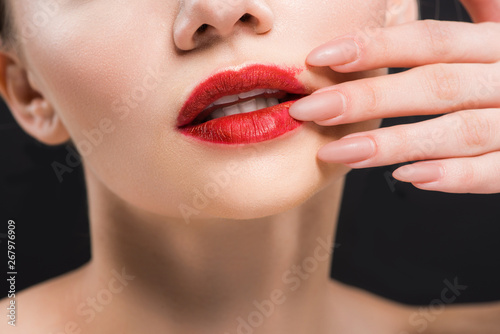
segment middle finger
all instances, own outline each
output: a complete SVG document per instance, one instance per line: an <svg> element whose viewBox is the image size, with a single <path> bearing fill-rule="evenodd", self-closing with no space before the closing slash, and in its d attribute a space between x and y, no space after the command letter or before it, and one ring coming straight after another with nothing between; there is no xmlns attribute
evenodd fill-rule
<svg viewBox="0 0 500 334"><path fill-rule="evenodd" d="M476 108L492 108L500 106L500 62L492 64L438 64L419 67L402 73L352 81L319 90L313 94L298 101L290 108L290 115L298 120L307 121L313 121L324 126L359 122L372 119L420 115L442 114L460 110Z"/></svg>

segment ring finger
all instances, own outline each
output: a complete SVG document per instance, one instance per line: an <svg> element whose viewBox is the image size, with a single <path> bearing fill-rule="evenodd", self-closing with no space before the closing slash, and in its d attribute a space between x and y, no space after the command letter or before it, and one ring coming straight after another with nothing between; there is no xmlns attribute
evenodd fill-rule
<svg viewBox="0 0 500 334"><path fill-rule="evenodd" d="M328 144L321 148L317 157L328 163L342 163L354 168L361 168L388 165L404 162L422 160L477 156L490 152L500 150L500 133L494 129L500 128L500 109L483 109L479 110L469 110L457 112L419 123L402 125L349 135L337 141Z"/></svg>

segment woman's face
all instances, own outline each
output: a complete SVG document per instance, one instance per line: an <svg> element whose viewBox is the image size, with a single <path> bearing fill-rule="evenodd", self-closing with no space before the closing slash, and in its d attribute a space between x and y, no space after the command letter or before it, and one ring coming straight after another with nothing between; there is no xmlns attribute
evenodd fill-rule
<svg viewBox="0 0 500 334"><path fill-rule="evenodd" d="M33 83L56 110L83 157L89 176L97 180L119 198L134 206L156 214L189 219L213 217L234 218L256 218L284 211L300 204L331 181L345 175L347 168L337 165L326 165L317 160L316 153L322 145L350 133L376 127L377 121L325 129L309 122L278 138L251 144L217 144L186 136L176 128L179 112L196 87L213 74L257 64L294 68L298 79L310 92L329 85L366 76L381 75L383 71L342 75L329 70L305 67L305 58L312 49L341 34L385 24L386 0L187 0L181 1L135 0L35 1L12 1L17 28L24 37L22 47L25 61ZM236 20L247 12L254 16L248 20Z"/></svg>

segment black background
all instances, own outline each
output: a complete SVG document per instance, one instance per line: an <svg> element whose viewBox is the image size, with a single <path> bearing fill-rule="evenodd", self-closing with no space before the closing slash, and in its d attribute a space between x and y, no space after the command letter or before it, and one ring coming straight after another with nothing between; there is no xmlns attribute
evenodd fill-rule
<svg viewBox="0 0 500 334"><path fill-rule="evenodd" d="M456 301L461 303L500 300L500 195L457 195L421 191L407 184L397 182L389 176L396 166L353 171L348 176L338 230L336 251L331 275L339 280L401 302L424 305L441 296L445 278L451 281L457 276L459 283L469 287ZM46 147L24 134L12 119L3 105L0 115L0 232L0 258L6 264L0 266L6 274L7 255L5 235L9 218L17 222L17 291L78 267L90 259L89 234L82 172L79 167L64 177L64 182L59 182L51 166L54 161L64 162L68 152L65 147ZM469 20L457 0L437 1L421 1L422 18L449 20ZM384 126L422 120L422 116L410 118L386 120ZM1 288L0 297L6 296L8 288Z"/></svg>

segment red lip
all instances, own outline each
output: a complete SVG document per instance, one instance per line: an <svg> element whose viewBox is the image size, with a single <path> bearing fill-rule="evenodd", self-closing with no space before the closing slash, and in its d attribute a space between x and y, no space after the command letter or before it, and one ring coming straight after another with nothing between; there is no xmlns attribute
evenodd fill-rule
<svg viewBox="0 0 500 334"><path fill-rule="evenodd" d="M302 83L294 77L302 70L264 65L251 65L238 70L228 70L215 74L196 87L181 109L177 122L178 129L185 135L207 142L223 144L246 144L260 142L276 138L301 126L302 122L293 119L288 112L289 108L297 99L310 93ZM207 109L211 104L223 97L251 91L257 89L279 90L281 92L274 94L276 98L284 98L280 104L248 113L238 114L205 121L204 120L215 108ZM264 94L264 98L272 96Z"/></svg>

